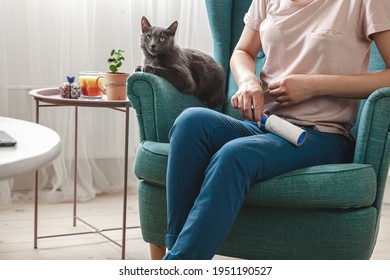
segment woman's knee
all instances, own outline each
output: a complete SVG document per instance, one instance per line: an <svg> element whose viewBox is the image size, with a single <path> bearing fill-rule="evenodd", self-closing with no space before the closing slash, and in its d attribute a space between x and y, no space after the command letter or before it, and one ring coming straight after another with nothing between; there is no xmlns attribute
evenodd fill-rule
<svg viewBox="0 0 390 280"><path fill-rule="evenodd" d="M213 111L209 109L200 107L195 107L191 108L188 108L183 111L177 118L175 122L175 124L182 124L186 125L191 124L196 124L200 123L201 124L210 119L211 115L213 115Z"/></svg>
<svg viewBox="0 0 390 280"><path fill-rule="evenodd" d="M209 109L200 107L196 107L192 108L189 108L183 111L176 119L173 126L170 131L169 135L170 139L175 132L180 132L184 134L190 134L195 131L199 131L199 128L203 127L209 123L210 123L211 116L214 112Z"/></svg>

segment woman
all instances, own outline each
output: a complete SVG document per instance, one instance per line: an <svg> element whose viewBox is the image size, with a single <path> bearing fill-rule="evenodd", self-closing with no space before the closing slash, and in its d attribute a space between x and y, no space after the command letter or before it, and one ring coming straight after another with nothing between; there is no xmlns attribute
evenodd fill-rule
<svg viewBox="0 0 390 280"><path fill-rule="evenodd" d="M168 231L165 242L169 250L163 259L211 259L231 228L251 184L294 169L323 164L352 162L354 150L354 141L349 132L355 121L360 98L365 98L378 88L390 86L390 22L387 15L390 10L390 1L364 0L254 0L244 20L246 25L231 59L231 67L239 89L230 101L246 120L240 121L208 109L196 108L186 110L177 119L170 133L170 146L167 175ZM274 134L264 133L260 127L261 115L274 114L304 128L308 134L306 142L298 148ZM367 74L371 41L374 40L387 66L386 70ZM262 48L267 58L259 79L255 73L255 58Z"/></svg>

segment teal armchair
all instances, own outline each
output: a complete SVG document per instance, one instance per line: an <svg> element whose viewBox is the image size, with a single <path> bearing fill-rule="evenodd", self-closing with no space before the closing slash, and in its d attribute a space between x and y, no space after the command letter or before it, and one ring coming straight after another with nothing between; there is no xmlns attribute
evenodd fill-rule
<svg viewBox="0 0 390 280"><path fill-rule="evenodd" d="M219 250L217 254L248 259L370 259L374 248L380 223L381 208L386 180L389 168L390 148L390 87L376 90L367 100L362 100L358 121L353 130L357 140L356 150L353 163L316 166L296 170L252 185L250 191L229 235ZM181 94L170 83L158 76L139 72L132 75L127 81L127 94L137 115L139 126L141 143L136 154L134 170L138 178L139 212L143 239L149 243L164 247L164 237L166 230L166 206L165 187L167 160L169 146L168 133L176 117L187 107L204 106L197 99ZM226 75L226 94L230 98L237 90L229 66L230 57L244 26L243 17L252 0L206 0L207 9L214 42L214 57L224 68ZM384 64L375 46L372 53L370 70L384 69ZM240 119L239 113L231 107L228 101L222 109L224 113ZM264 63L264 55L260 53L257 60L258 72Z"/></svg>

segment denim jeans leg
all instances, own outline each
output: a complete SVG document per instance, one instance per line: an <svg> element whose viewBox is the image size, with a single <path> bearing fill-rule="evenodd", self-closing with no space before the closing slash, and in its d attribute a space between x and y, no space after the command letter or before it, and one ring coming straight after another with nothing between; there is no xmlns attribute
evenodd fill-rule
<svg viewBox="0 0 390 280"><path fill-rule="evenodd" d="M166 255L166 259L211 259L229 232L241 207L250 186L254 182L264 180L283 173L299 168L321 164L349 162L353 155L353 145L349 139L341 135L325 133L309 129L306 142L300 148L271 133L261 134L250 122L233 121L222 118L217 122L210 121L208 117L199 121L198 126L193 127L194 131L188 139L183 136L174 140L174 150L170 151L170 160L174 159L169 165L167 184L168 216L168 226L167 245L171 251ZM173 131L174 138L181 134L176 132L177 126ZM190 142L194 146L188 147L183 140ZM190 187L191 198L185 197ZM196 183L192 184L191 178L195 178ZM194 133L203 135L194 137ZM201 168L193 169L201 164ZM181 143L181 146L177 145L176 141ZM182 158L176 162L176 157Z"/></svg>
<svg viewBox="0 0 390 280"><path fill-rule="evenodd" d="M253 124L248 124L209 109L201 108L191 108L184 111L176 120L170 132L170 149L168 157L167 176L168 231L166 238L166 245L169 250L172 247L185 222L199 192L204 179L204 174L212 156L227 142L236 138L261 133L260 129Z"/></svg>

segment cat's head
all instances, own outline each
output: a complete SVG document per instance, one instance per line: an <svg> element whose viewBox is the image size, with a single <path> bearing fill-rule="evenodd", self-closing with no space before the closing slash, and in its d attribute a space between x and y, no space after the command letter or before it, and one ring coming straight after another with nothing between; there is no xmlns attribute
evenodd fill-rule
<svg viewBox="0 0 390 280"><path fill-rule="evenodd" d="M143 50L145 54L152 56L158 56L162 54L166 53L172 50L175 45L174 37L178 26L178 22L176 21L171 24L168 28L164 28L157 26L152 26L149 22L146 17L142 17L141 22L141 28L142 32L140 41L140 45Z"/></svg>

